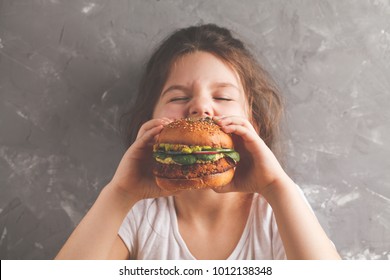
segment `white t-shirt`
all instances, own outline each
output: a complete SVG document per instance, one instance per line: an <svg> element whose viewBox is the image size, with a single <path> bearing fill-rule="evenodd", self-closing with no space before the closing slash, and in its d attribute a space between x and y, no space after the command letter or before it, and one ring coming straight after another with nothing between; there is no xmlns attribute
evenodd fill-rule
<svg viewBox="0 0 390 280"><path fill-rule="evenodd" d="M194 256L192 255L179 232L173 197L166 197L162 198L141 200L133 207L124 220L119 231L119 235L127 246L131 254L130 259L153 260L195 260ZM250 212L244 231L235 249L228 258L234 260L263 259L286 259L284 248L278 232L278 230L272 209L262 196L254 194Z"/></svg>

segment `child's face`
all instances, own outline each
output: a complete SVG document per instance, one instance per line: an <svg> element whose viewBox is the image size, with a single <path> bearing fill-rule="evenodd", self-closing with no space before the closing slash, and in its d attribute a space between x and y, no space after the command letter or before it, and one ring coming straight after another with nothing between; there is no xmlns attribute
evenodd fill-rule
<svg viewBox="0 0 390 280"><path fill-rule="evenodd" d="M173 65L160 97L154 109L153 117L158 118L165 117L175 119L190 117L209 117L227 115L236 115L244 117L248 117L247 104L243 88L238 75L233 69L215 56L206 52L196 52L179 58Z"/></svg>

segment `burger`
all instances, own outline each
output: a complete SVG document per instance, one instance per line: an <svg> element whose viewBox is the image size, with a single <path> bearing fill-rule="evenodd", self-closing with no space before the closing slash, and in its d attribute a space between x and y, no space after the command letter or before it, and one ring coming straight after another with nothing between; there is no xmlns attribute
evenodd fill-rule
<svg viewBox="0 0 390 280"><path fill-rule="evenodd" d="M182 190L191 189L214 188L220 187L229 183L232 179L234 175L236 165L240 159L239 155L234 149L233 142L231 136L227 134L210 118L194 119L187 118L174 121L165 126L159 135L157 140L153 147L153 155L154 159L153 174L159 187L165 190Z"/></svg>

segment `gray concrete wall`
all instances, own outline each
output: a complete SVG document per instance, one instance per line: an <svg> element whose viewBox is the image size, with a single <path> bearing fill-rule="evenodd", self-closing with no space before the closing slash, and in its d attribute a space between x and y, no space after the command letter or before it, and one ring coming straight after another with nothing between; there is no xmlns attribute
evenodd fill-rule
<svg viewBox="0 0 390 280"><path fill-rule="evenodd" d="M390 4L389 0L339 1L310 0L276 1L210 1L92 0L88 1L64 0L0 0L0 259L49 259L53 257L73 229L92 204L100 190L112 176L124 150L118 127L120 117L132 99L143 64L155 45L172 30L193 24L213 22L230 28L246 42L279 84L286 101L286 121L284 143L286 147L287 169L292 178L302 187L322 224L344 259L390 259L390 253L390 91Z"/></svg>

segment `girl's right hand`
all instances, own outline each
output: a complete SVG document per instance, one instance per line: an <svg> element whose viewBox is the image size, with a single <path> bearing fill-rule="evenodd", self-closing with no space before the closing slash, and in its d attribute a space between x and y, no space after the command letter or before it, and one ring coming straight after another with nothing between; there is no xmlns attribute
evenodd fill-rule
<svg viewBox="0 0 390 280"><path fill-rule="evenodd" d="M157 136L161 131L164 125L169 124L170 120L166 118L159 119L153 119L147 122L142 125L134 142L128 149L124 155L109 185L109 186L114 188L129 195L134 199L139 200L148 198L152 198L174 194L171 192L164 191L157 186L153 175L151 171L153 161L152 152L152 147L155 142Z"/></svg>

